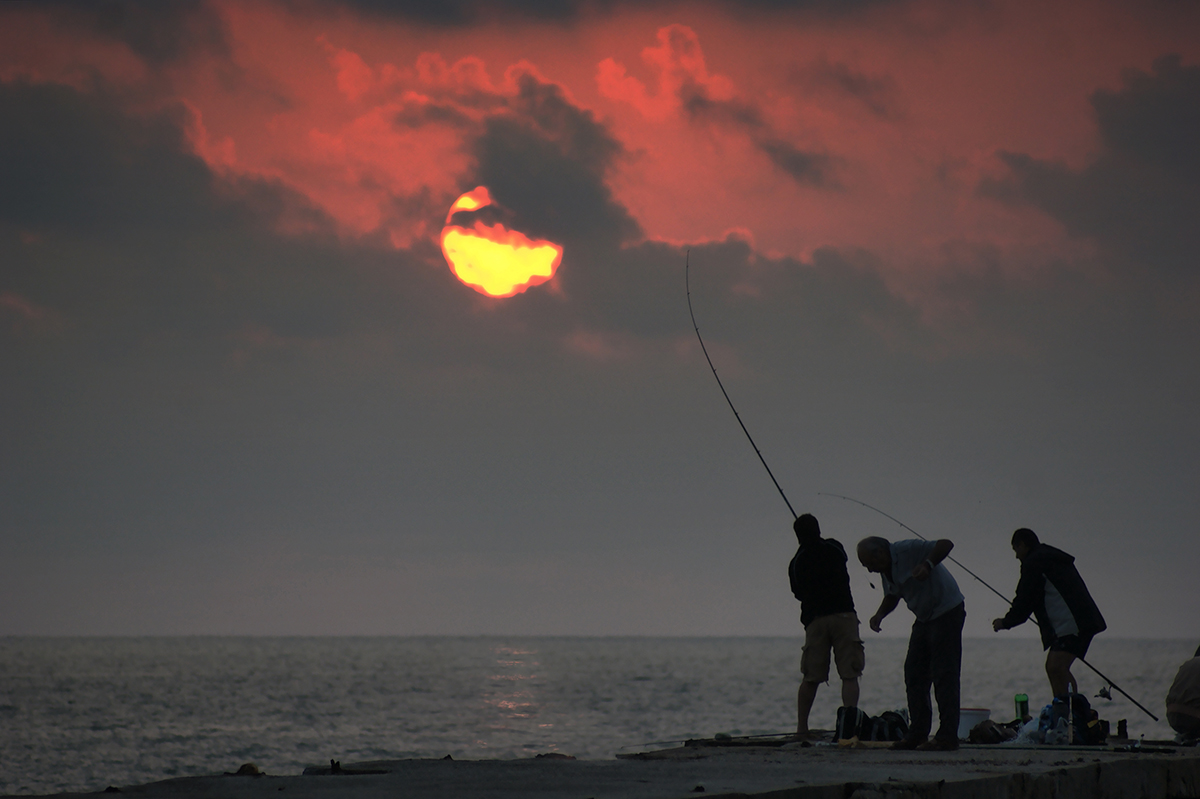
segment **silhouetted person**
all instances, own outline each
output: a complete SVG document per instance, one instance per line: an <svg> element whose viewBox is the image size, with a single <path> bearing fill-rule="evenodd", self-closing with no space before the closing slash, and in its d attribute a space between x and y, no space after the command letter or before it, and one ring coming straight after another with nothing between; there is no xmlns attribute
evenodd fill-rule
<svg viewBox="0 0 1200 799"><path fill-rule="evenodd" d="M857 706L859 691L858 679L864 668L865 656L849 582L846 551L836 539L822 538L817 519L809 513L796 518L793 527L800 547L788 566L791 591L801 603L801 621L806 632L801 661L802 680L798 690L797 706L798 712L797 736L808 736L808 719L819 685L828 680L832 652L842 684L841 698L843 707L839 709L836 738L848 738L856 735L861 719Z"/></svg>
<svg viewBox="0 0 1200 799"><path fill-rule="evenodd" d="M1182 664L1166 696L1167 722L1184 739L1200 739L1200 647L1192 658Z"/></svg>
<svg viewBox="0 0 1200 799"><path fill-rule="evenodd" d="M881 537L868 537L859 542L857 552L860 563L870 571L881 575L885 597L869 623L873 631L880 632L882 620L896 608L902 598L915 616L904 667L905 684L910 716L910 734L892 745L892 749L953 750L958 749L962 633L965 617L965 603L956 582L942 563L953 547L951 540L941 539L935 542L913 539L892 543ZM939 716L939 729L932 740L927 740L932 724L931 685L937 700Z"/></svg>
<svg viewBox="0 0 1200 799"><path fill-rule="evenodd" d="M1069 692L1078 693L1078 685L1069 668L1075 659L1085 657L1093 637L1106 629L1106 623L1077 570L1072 556L1058 549L1040 542L1036 534L1026 527L1014 531L1011 542L1015 555L1021 562L1020 575L1015 598L1007 615L992 622L995 631L1009 629L1025 622L1032 612L1039 626L1043 647L1047 650L1046 671L1054 697L1065 697Z"/></svg>

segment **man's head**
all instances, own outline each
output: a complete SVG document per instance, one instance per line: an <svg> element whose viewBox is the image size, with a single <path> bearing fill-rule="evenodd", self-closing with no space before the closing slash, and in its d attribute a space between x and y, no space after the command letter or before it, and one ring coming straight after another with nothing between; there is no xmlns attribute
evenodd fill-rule
<svg viewBox="0 0 1200 799"><path fill-rule="evenodd" d="M871 572L883 574L891 570L891 558L890 541L881 537L873 536L862 539L857 546L857 554L861 564Z"/></svg>
<svg viewBox="0 0 1200 799"><path fill-rule="evenodd" d="M1030 551L1040 543L1038 537L1031 529L1025 528L1020 528L1015 531L1012 536L1011 543L1012 548L1017 558L1023 561Z"/></svg>
<svg viewBox="0 0 1200 799"><path fill-rule="evenodd" d="M818 520L811 514L806 513L800 516L794 521L793 528L798 540L801 545L810 544L816 542L820 537L820 530Z"/></svg>

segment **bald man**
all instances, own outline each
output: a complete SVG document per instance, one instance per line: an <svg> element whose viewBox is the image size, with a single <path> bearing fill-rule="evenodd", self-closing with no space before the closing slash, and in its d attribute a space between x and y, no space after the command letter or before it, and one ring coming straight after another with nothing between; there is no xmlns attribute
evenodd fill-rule
<svg viewBox="0 0 1200 799"><path fill-rule="evenodd" d="M903 599L914 617L904 669L904 674L910 717L910 734L892 745L892 749L915 749L927 751L952 751L958 748L962 631L965 619L964 600L955 580L942 563L954 546L947 538L932 542L917 539L893 542L879 537L870 537L858 542L857 556L865 568L880 575L884 590L883 600L868 624L873 631L880 632L883 619L893 611ZM937 698L940 726L933 740L928 738L932 725L931 685Z"/></svg>

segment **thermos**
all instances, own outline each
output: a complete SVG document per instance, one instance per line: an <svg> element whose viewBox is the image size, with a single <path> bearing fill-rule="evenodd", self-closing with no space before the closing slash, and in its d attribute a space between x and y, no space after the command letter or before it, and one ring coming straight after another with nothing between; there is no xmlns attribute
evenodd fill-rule
<svg viewBox="0 0 1200 799"><path fill-rule="evenodd" d="M1016 713L1016 718L1020 719L1024 719L1029 716L1029 702L1027 694L1023 693L1019 693L1014 696L1014 700Z"/></svg>

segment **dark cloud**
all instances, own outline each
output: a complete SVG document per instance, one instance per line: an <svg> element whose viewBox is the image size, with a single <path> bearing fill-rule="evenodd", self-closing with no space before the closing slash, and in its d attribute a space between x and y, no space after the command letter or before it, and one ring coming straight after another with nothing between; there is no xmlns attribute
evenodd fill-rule
<svg viewBox="0 0 1200 799"><path fill-rule="evenodd" d="M678 90L683 109L692 120L739 130L748 136L758 150L764 154L775 166L799 183L828 188L837 186L832 174L833 160L825 154L802 149L783 138L766 122L762 110L757 106L739 99L721 100L712 98L706 87L694 81L688 81Z"/></svg>
<svg viewBox="0 0 1200 799"><path fill-rule="evenodd" d="M763 138L757 142L759 149L766 154L775 165L798 183L805 183L820 187L831 187L835 185L830 178L832 159L824 154L803 150L786 141L772 138Z"/></svg>
<svg viewBox="0 0 1200 799"><path fill-rule="evenodd" d="M766 127L761 110L756 106L738 99L724 100L714 100L709 94L707 88L690 79L680 87L679 94L682 107L691 119L739 127L758 132Z"/></svg>
<svg viewBox="0 0 1200 799"><path fill-rule="evenodd" d="M861 72L842 62L832 62L823 57L810 65L793 70L793 81L808 91L831 91L850 98L863 106L872 114L882 119L895 119L902 116L899 105L899 89L894 79L889 75L875 76Z"/></svg>
<svg viewBox="0 0 1200 799"><path fill-rule="evenodd" d="M180 155L184 139L178 120L159 116L140 123L114 111L114 103L100 95L86 95L66 86L0 83L0 219L31 228L53 227L90 228L131 224L153 228L200 227L221 223L223 211L213 199L210 173L200 160Z"/></svg>
<svg viewBox="0 0 1200 799"><path fill-rule="evenodd" d="M336 4L362 13L414 21L424 24L442 26L468 26L503 19L508 19L564 23L573 21L586 14L610 12L619 3L614 0L492 0L356 0L340 0ZM322 5L306 0L289 0L288 5L297 10L319 12Z"/></svg>
<svg viewBox="0 0 1200 799"><path fill-rule="evenodd" d="M1113 153L1122 154L1156 166L1193 184L1200 183L1200 66L1183 66L1180 55L1168 55L1156 60L1150 74L1139 70L1128 70L1123 74L1125 86L1121 91L1100 90L1093 95L1092 102L1104 141Z"/></svg>
<svg viewBox="0 0 1200 799"><path fill-rule="evenodd" d="M150 115L131 116L121 111L123 100L100 85L87 92L56 84L35 84L19 81L0 84L0 222L32 233L62 231L120 236L135 232L156 236L269 224L285 215L311 229L329 231L331 222L295 194L263 181L247 180L229 182L216 179L202 159L192 154L186 131L190 112L178 106Z"/></svg>
<svg viewBox="0 0 1200 799"><path fill-rule="evenodd" d="M346 303L358 288L344 279L336 263L317 253L333 245L329 222L292 193L268 183L249 180L226 183L215 178L201 160L190 154L179 114L133 117L117 111L113 99L57 85L0 84L0 224L9 248L0 265L0 293L9 292L53 313L75 345L105 360L158 354L191 358L223 357L238 349L244 330L278 341L321 339L346 329L352 318ZM314 233L306 244L285 241L269 252L261 250L278 220L307 221ZM221 255L221 246L256 255L252 264Z"/></svg>
<svg viewBox="0 0 1200 799"><path fill-rule="evenodd" d="M1176 55L1157 59L1150 74L1132 69L1124 74L1124 87L1117 91L1099 91L1091 97L1106 149L1081 171L1019 153L1003 152L999 156L1012 173L1009 179L984 181L980 188L982 194L1013 203L1027 203L1040 208L1064 224L1072 233L1106 243L1124 262L1166 273L1195 275L1200 258L1200 188L1200 76L1200 66L1184 66Z"/></svg>
<svg viewBox="0 0 1200 799"><path fill-rule="evenodd" d="M415 129L430 125L444 125L456 128L468 128L474 122L458 103L446 102L407 103L400 111L393 115L392 121L396 125Z"/></svg>
<svg viewBox="0 0 1200 799"><path fill-rule="evenodd" d="M470 147L477 161L476 181L487 186L498 202L515 212L526 233L564 243L612 247L641 235L638 225L612 197L605 179L615 160L623 154L623 147L590 112L569 104L559 87L526 75L519 79L519 92L510 104L514 113L497 115L488 119Z"/></svg>
<svg viewBox="0 0 1200 799"><path fill-rule="evenodd" d="M671 0L529 0L338 0L337 5L351 8L359 12L416 21L424 24L448 26L465 26L501 20L527 20L565 24L592 17L607 15L622 9L642 9L655 6L667 7L677 5ZM733 13L787 13L803 11L839 16L857 12L864 8L894 2L898 0L720 0L715 4ZM289 6L299 10L316 10L320 7L311 0L289 0Z"/></svg>
<svg viewBox="0 0 1200 799"><path fill-rule="evenodd" d="M206 0L173 0L166 2L151 0L16 0L9 4L54 10L65 25L82 27L121 42L152 66L161 66L201 51L228 54L227 32L217 11Z"/></svg>

